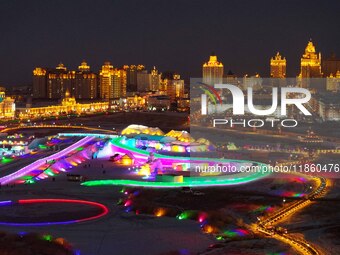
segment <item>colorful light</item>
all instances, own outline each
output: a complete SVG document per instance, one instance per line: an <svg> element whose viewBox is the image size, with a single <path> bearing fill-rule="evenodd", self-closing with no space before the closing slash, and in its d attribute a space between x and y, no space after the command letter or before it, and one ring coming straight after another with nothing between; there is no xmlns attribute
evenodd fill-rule
<svg viewBox="0 0 340 255"><path fill-rule="evenodd" d="M165 215L166 211L164 208L158 208L157 210L156 208L154 215L157 217L161 217Z"/></svg>
<svg viewBox="0 0 340 255"><path fill-rule="evenodd" d="M94 139L94 137L86 137L66 148L54 154L44 158L38 160L28 165L13 173L8 175L1 178L0 179L0 183L5 184L9 183L23 176L28 174L36 169L37 169L48 162L52 160L57 160L65 156L70 153L77 148L86 144Z"/></svg>
<svg viewBox="0 0 340 255"><path fill-rule="evenodd" d="M12 204L12 201L8 200L6 201L0 201L0 206L7 206Z"/></svg>
<svg viewBox="0 0 340 255"><path fill-rule="evenodd" d="M34 222L26 223L4 222L0 222L0 225L15 226L41 226L58 225L62 225L83 222L98 219L108 214L109 210L105 205L95 202L82 200L64 199L27 199L23 200L19 200L16 202L20 205L31 204L54 203L69 203L87 205L99 208L101 211L100 213L94 216L75 220L65 221L55 222L57 221L47 222ZM16 204L12 201L2 201L7 203L4 205L9 205Z"/></svg>

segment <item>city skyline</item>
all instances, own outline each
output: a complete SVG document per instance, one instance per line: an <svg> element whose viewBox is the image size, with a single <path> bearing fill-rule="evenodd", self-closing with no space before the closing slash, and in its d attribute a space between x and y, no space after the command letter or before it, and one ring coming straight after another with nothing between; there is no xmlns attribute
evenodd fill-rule
<svg viewBox="0 0 340 255"><path fill-rule="evenodd" d="M150 70L155 64L159 70L179 72L185 79L201 76L201 65L213 51L224 64L225 72L231 70L238 75L259 73L264 77L269 77L269 59L279 51L287 60L287 77L296 77L299 73L299 64L306 42L310 37L324 58L328 58L333 52L339 54L339 35L335 33L337 26L336 15L339 5L336 1L324 3L320 1L308 1L290 2L284 5L280 3L273 6L267 1L257 1L256 3L234 2L232 12L226 3L217 1L202 8L204 1L196 1L194 5L184 3L154 2L127 4L123 2L117 2L113 5L105 1L101 4L88 6L86 1L68 3L67 6L53 1L48 7L37 1L26 3L12 2L2 3L2 27L4 38L0 43L2 51L0 81L1 86L25 85L31 83L31 70L37 66L54 66L61 61L69 67L76 67L84 59L90 64L93 70L99 70L103 62L109 61L115 66L137 63L145 64ZM215 8L217 4L221 8Z"/></svg>

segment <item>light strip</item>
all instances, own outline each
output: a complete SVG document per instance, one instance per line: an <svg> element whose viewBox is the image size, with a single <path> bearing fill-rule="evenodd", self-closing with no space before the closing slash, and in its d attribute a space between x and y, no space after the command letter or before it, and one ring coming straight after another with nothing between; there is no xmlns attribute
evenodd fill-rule
<svg viewBox="0 0 340 255"><path fill-rule="evenodd" d="M0 183L2 184L6 184L11 182L23 176L28 174L32 171L39 168L41 165L46 164L46 161L56 160L68 154L77 148L84 145L93 139L95 138L93 137L85 137L77 142L62 150L54 154L44 158L38 160L24 167L13 173L8 175L1 178L0 179Z"/></svg>
<svg viewBox="0 0 340 255"><path fill-rule="evenodd" d="M87 205L93 206L98 208L101 209L101 213L97 215L90 217L67 221L53 222L37 222L26 223L4 222L0 222L0 225L15 226L41 226L58 225L62 225L83 222L98 219L108 214L109 210L105 205L95 202L82 200L64 199L26 199L24 200L18 200L18 204L21 205L30 204L53 203L69 203ZM11 205L16 204L12 201L1 201L3 202L7 202L6 206L7 205Z"/></svg>

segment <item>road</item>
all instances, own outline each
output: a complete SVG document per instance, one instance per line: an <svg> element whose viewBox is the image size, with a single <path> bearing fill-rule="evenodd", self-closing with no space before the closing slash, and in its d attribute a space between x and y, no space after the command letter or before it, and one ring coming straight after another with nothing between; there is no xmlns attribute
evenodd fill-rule
<svg viewBox="0 0 340 255"><path fill-rule="evenodd" d="M317 198L322 197L326 192L327 184L327 180L323 177L313 177L317 185L314 189L305 199L294 202L263 219L259 219L259 221L255 224L254 229L259 232L281 241L286 243L293 247L302 254L307 255L320 255L323 253L304 239L299 239L281 231L277 231L274 227L277 223L283 221L288 217L309 205Z"/></svg>

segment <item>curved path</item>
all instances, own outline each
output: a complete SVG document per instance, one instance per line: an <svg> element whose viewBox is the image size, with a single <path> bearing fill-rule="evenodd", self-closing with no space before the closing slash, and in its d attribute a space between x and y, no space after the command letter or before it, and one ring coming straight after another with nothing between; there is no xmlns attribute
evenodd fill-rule
<svg viewBox="0 0 340 255"><path fill-rule="evenodd" d="M244 160L224 159L189 157L170 156L156 153L155 152L154 157L161 161L163 166L172 168L174 164L186 164L190 167L194 168L207 164L212 167L220 165L236 169L235 171L226 171L224 175L196 176L184 177L182 182L161 181L135 180L128 179L122 180L118 179L108 180L97 180L84 182L82 185L87 186L110 185L138 186L143 187L165 188L177 187L193 187L234 185L254 181L269 175L270 173L262 170L266 167L266 164L258 162ZM111 151L117 152L130 155L141 164L146 162L149 155L149 152L128 145L123 137L118 137L110 140ZM247 171L247 168L255 164L258 168L258 171Z"/></svg>
<svg viewBox="0 0 340 255"><path fill-rule="evenodd" d="M278 240L286 243L293 247L302 254L309 255L320 255L323 253L304 239L299 239L288 234L283 233L273 230L274 225L288 217L307 206L311 204L313 200L324 195L326 191L327 184L327 180L322 177L314 177L314 179L317 183L317 185L313 191L305 198L307 199L297 201L292 203L288 206L281 209L269 216L264 219L259 220L256 224L254 228L258 231Z"/></svg>

